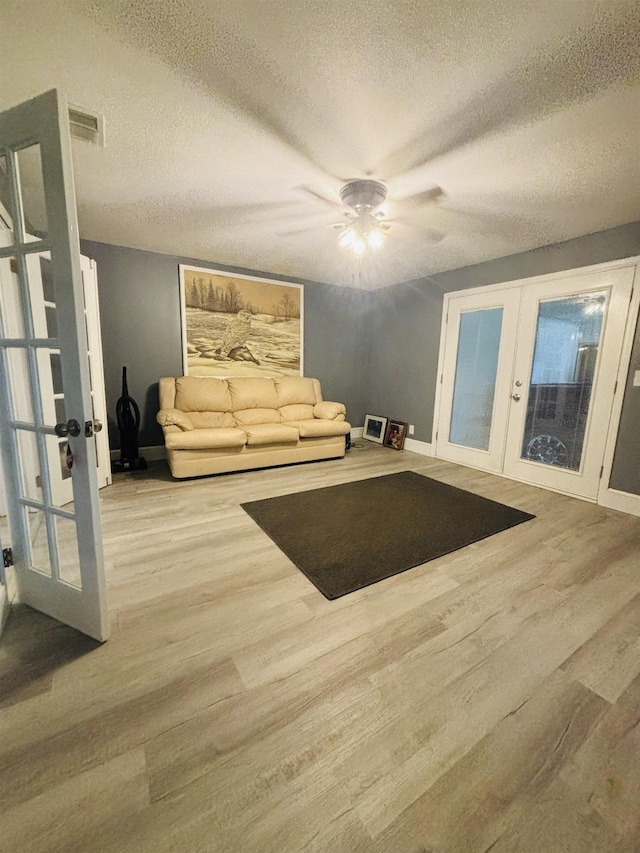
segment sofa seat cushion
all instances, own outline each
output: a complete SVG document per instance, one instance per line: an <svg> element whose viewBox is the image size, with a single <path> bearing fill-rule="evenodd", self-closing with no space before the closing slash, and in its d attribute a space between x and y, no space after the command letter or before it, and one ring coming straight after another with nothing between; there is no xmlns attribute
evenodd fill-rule
<svg viewBox="0 0 640 853"><path fill-rule="evenodd" d="M272 424L280 424L282 420L280 413L277 409L261 408L256 408L252 409L247 409L234 412L233 416L235 419L236 425L243 429L245 425Z"/></svg>
<svg viewBox="0 0 640 853"><path fill-rule="evenodd" d="M248 409L278 409L278 402L274 380L269 378L239 377L227 380L228 387L231 397L231 411L236 412Z"/></svg>
<svg viewBox="0 0 640 853"><path fill-rule="evenodd" d="M290 426L294 426L298 429L301 438L325 437L345 435L351 430L350 424L343 420L337 420L319 419L315 419L290 422L282 425Z"/></svg>
<svg viewBox="0 0 640 853"><path fill-rule="evenodd" d="M165 441L167 449L172 450L234 448L244 446L247 442L247 434L239 428L211 428L209 429L195 429L190 432L165 432Z"/></svg>
<svg viewBox="0 0 640 853"><path fill-rule="evenodd" d="M298 442L299 438L299 431L294 425L271 424L259 424L246 426L244 429L247 435L247 445L251 446L281 444L294 444Z"/></svg>
<svg viewBox="0 0 640 853"><path fill-rule="evenodd" d="M285 406L302 404L312 406L319 402L316 391L313 379L304 377L276 377L274 380L278 401L278 406L281 408Z"/></svg>
<svg viewBox="0 0 640 853"><path fill-rule="evenodd" d="M228 387L227 380L208 377L198 377L186 376L175 379L175 408L185 412L220 412L231 411L232 402Z"/></svg>

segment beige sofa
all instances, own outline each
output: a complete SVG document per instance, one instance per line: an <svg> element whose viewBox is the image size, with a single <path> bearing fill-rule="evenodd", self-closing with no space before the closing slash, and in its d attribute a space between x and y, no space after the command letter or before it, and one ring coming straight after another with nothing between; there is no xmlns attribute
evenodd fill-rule
<svg viewBox="0 0 640 853"><path fill-rule="evenodd" d="M343 404L323 401L319 381L311 378L297 377L259 378L250 377L222 379L203 377L166 377L159 380L160 411L156 417L164 432L168 460L172 475L176 478L192 477L345 456L345 436L352 428L345 420L346 411Z"/></svg>

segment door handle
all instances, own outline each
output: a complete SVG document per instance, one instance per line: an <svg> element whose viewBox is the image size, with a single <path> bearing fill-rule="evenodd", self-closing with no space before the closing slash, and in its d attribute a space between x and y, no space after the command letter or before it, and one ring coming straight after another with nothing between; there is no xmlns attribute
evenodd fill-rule
<svg viewBox="0 0 640 853"><path fill-rule="evenodd" d="M102 430L103 426L101 421L97 419L93 419L85 422L85 426L84 433L86 437L91 437L94 433L98 433Z"/></svg>
<svg viewBox="0 0 640 853"><path fill-rule="evenodd" d="M521 399L521 395L517 393L512 395L512 399L515 401L519 401Z"/></svg>
<svg viewBox="0 0 640 853"><path fill-rule="evenodd" d="M54 430L58 437L65 437L68 435L75 437L79 435L81 430L80 425L76 419L71 419L64 423L59 423L55 425Z"/></svg>

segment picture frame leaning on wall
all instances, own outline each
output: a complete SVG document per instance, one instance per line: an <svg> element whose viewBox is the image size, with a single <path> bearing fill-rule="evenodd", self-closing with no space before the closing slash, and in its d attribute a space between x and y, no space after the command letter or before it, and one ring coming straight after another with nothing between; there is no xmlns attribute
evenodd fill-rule
<svg viewBox="0 0 640 853"><path fill-rule="evenodd" d="M387 418L366 413L365 417L363 431L363 438L382 445L386 434L387 422Z"/></svg>
<svg viewBox="0 0 640 853"><path fill-rule="evenodd" d="M389 419L384 438L384 446L399 450L403 449L408 427L408 423L396 420Z"/></svg>

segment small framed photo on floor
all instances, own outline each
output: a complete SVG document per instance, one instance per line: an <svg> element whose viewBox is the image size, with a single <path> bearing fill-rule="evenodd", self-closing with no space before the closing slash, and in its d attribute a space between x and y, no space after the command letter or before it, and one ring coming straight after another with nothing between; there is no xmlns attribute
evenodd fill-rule
<svg viewBox="0 0 640 853"><path fill-rule="evenodd" d="M384 439L384 446L398 450L402 450L404 445L408 424L404 422L389 419Z"/></svg>
<svg viewBox="0 0 640 853"><path fill-rule="evenodd" d="M386 432L387 424L387 418L366 414L363 429L363 438L381 444L383 444Z"/></svg>

